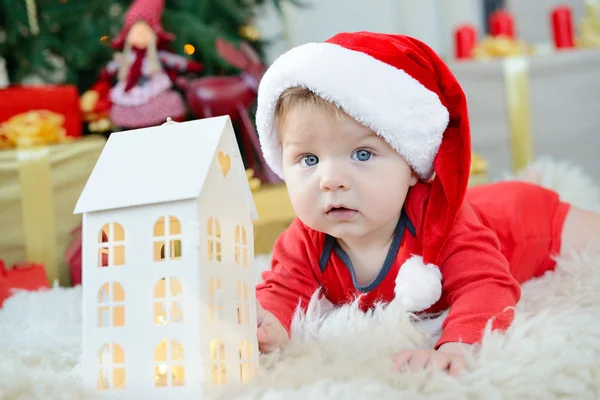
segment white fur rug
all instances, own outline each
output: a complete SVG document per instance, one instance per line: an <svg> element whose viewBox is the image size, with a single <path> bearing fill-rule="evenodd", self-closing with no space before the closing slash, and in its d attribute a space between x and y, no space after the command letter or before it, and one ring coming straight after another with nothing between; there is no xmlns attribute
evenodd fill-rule
<svg viewBox="0 0 600 400"><path fill-rule="evenodd" d="M308 316L297 321L290 346L284 352L263 356L260 376L254 384L213 394L212 398L257 400L286 399L439 399L460 398L513 399L532 398L547 399L558 398L587 399L600 398L600 255L583 254L570 261L561 260L557 271L525 285L515 322L506 335L489 334L485 337L478 359L469 359L469 371L459 378L452 378L442 373L397 373L392 366L391 356L401 349L431 346L434 340L412 326L407 315L388 309L365 315L350 306L333 311L321 309L316 302ZM93 398L81 391L78 382L78 364L80 360L80 289L55 288L47 292L19 293L6 302L0 313L0 399L66 399ZM536 166L542 170L543 184L557 189L564 198L584 207L600 211L600 191L576 168L542 159ZM266 268L268 257L257 257L259 265Z"/></svg>

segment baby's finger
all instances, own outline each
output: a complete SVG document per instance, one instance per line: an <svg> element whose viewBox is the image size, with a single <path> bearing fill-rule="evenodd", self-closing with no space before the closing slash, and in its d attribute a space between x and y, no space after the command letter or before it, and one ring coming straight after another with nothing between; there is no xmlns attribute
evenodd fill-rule
<svg viewBox="0 0 600 400"><path fill-rule="evenodd" d="M427 364L432 356L427 352L416 352L411 358L409 364L410 367L412 371L416 372L424 369Z"/></svg>
<svg viewBox="0 0 600 400"><path fill-rule="evenodd" d="M256 306L257 322L257 326L260 326L263 322L267 313L261 305L260 302L256 301Z"/></svg>
<svg viewBox="0 0 600 400"><path fill-rule="evenodd" d="M466 363L463 357L456 357L454 358L453 358L450 364L449 373L452 376L459 376L466 368Z"/></svg>
<svg viewBox="0 0 600 400"><path fill-rule="evenodd" d="M263 343L267 341L268 339L268 331L267 327L263 326L259 326L258 328L257 326L257 339L259 343Z"/></svg>
<svg viewBox="0 0 600 400"><path fill-rule="evenodd" d="M409 363L412 356L413 356L414 352L413 350L404 350L394 356L393 361L397 369L401 369L404 365Z"/></svg>
<svg viewBox="0 0 600 400"><path fill-rule="evenodd" d="M273 343L272 333L272 329L269 329L269 325L265 327L259 327L257 330L257 339L259 346L259 351L270 351Z"/></svg>
<svg viewBox="0 0 600 400"><path fill-rule="evenodd" d="M429 359L429 361L427 365L426 366L427 368L434 367L434 366L441 370L441 371L445 371L449 366L451 362L451 357L448 355L439 352L435 352Z"/></svg>

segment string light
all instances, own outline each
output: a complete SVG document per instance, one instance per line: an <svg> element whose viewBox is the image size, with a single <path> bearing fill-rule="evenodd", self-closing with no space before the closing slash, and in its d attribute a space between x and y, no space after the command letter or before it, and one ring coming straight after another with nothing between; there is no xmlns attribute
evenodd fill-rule
<svg viewBox="0 0 600 400"><path fill-rule="evenodd" d="M194 46L190 44L186 44L185 46L184 44L184 52L189 55L190 55L194 54L195 50L195 48Z"/></svg>

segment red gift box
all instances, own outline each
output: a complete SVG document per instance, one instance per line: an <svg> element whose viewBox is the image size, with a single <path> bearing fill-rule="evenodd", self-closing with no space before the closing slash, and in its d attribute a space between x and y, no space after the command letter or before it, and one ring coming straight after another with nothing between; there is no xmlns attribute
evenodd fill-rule
<svg viewBox="0 0 600 400"><path fill-rule="evenodd" d="M72 240L65 252L64 257L69 269L70 278L72 286L80 285L82 282L82 226L80 225L71 232Z"/></svg>
<svg viewBox="0 0 600 400"><path fill-rule="evenodd" d="M48 110L63 115L65 119L64 124L67 136L78 137L82 135L82 121L79 103L79 95L77 87L72 85L60 85L26 86L15 85L4 89L0 89L0 123L5 121L16 115L33 110Z"/></svg>
<svg viewBox="0 0 600 400"><path fill-rule="evenodd" d="M15 264L11 269L6 269L3 260L0 260L0 308L6 299L12 296L14 290L20 290L37 291L37 290L50 287L46 273L42 264L37 264L26 262Z"/></svg>

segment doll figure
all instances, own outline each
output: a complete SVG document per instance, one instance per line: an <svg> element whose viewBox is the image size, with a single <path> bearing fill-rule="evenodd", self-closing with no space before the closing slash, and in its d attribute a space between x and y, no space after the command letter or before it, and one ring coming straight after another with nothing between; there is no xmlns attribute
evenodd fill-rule
<svg viewBox="0 0 600 400"><path fill-rule="evenodd" d="M201 72L202 64L167 51L168 46L175 36L163 30L160 20L164 7L164 0L135 0L127 12L122 30L112 42L112 47L119 52L101 73L101 83L95 85L95 89L101 93L98 97L102 98L102 90L111 103L109 117L112 123L121 128L132 129L152 126L165 122L169 117L176 121L184 120L186 107L181 94L173 89L173 80L182 72ZM116 77L116 84L109 89L109 83Z"/></svg>

